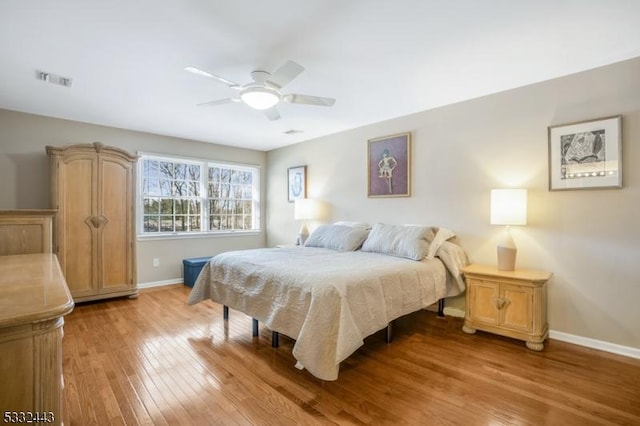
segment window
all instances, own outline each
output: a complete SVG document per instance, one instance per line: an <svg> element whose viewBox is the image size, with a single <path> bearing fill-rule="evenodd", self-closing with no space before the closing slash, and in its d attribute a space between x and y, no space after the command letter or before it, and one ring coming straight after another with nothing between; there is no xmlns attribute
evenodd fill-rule
<svg viewBox="0 0 640 426"><path fill-rule="evenodd" d="M203 160L183 159L142 154L139 164L140 202L139 229L146 235L241 231L259 230L259 169L254 166L215 163Z"/></svg>

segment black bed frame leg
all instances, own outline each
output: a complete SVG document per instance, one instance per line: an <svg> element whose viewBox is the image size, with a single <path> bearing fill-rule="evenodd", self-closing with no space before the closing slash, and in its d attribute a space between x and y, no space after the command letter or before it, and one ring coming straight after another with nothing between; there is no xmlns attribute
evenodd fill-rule
<svg viewBox="0 0 640 426"><path fill-rule="evenodd" d="M279 333L275 331L272 331L272 342L271 346L274 348L278 348L279 346Z"/></svg>
<svg viewBox="0 0 640 426"><path fill-rule="evenodd" d="M229 307L225 305L223 305L223 318L224 320L228 320L229 318Z"/></svg>
<svg viewBox="0 0 640 426"><path fill-rule="evenodd" d="M445 303L445 299L444 298L440 298L438 302L438 317L445 317L444 312Z"/></svg>
<svg viewBox="0 0 640 426"><path fill-rule="evenodd" d="M385 330L385 342L387 343L391 343L393 335L393 321L391 322L389 322Z"/></svg>
<svg viewBox="0 0 640 426"><path fill-rule="evenodd" d="M252 321L252 335L253 337L257 337L259 334L259 323L257 319L253 318Z"/></svg>

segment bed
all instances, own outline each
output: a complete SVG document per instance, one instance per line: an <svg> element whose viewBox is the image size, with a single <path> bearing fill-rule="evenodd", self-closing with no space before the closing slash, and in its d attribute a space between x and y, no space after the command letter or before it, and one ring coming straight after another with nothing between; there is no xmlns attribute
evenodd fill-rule
<svg viewBox="0 0 640 426"><path fill-rule="evenodd" d="M468 261L461 247L448 240L453 233L442 233L429 227L405 227L377 224L371 230L335 224L317 228L305 246L258 249L226 252L213 257L203 268L188 299L189 305L208 299L244 313L263 323L273 330L295 339L293 354L297 361L297 366L324 380L337 380L340 363L361 346L364 338L388 326L394 319L427 307L446 297L455 296L465 290L460 270Z"/></svg>

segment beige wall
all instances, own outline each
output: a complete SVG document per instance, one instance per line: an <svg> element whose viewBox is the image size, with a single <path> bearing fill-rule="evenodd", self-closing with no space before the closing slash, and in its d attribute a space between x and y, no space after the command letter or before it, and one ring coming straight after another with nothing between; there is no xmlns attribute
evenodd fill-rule
<svg viewBox="0 0 640 426"><path fill-rule="evenodd" d="M98 141L129 150L182 155L257 164L263 167L263 193L266 199L267 245L293 242L299 226L293 219L293 205L287 202L286 169L291 166L308 165L308 196L324 200L330 207L331 219L395 223L425 223L454 229L474 262L495 263L495 245L502 228L489 226L489 189L499 187L517 186L529 188L529 226L514 229L520 267L546 269L554 272L549 291L549 320L552 330L640 349L640 310L635 306L640 298L640 226L637 219L640 206L640 176L635 166L640 163L640 78L640 58L630 61L369 126L269 152L259 152L2 110L0 112L0 209L49 207L49 168L44 146ZM618 114L623 115L624 189L602 190L552 192L547 191L547 126ZM410 198L388 199L367 199L365 182L367 139L411 130L413 138L413 193ZM144 241L138 243L138 281L144 283L181 278L183 257L211 255L221 251L264 246L263 235ZM447 303L458 310L464 307L462 297ZM152 268L152 258L160 258L160 267Z"/></svg>
<svg viewBox="0 0 640 426"><path fill-rule="evenodd" d="M0 110L0 186L0 209L50 208L48 157L45 152L45 145L59 146L78 143L88 143L97 141L133 152L149 152L259 165L264 172L266 165L266 154L260 151L241 149L224 146L82 123L4 110ZM182 258L213 255L228 250L260 247L264 246L265 231L255 235L207 237L139 241L137 247L138 283L147 283L180 279L182 275ZM152 267L153 257L160 260L160 267ZM266 179L262 176L262 194ZM262 215L264 225L264 207Z"/></svg>
<svg viewBox="0 0 640 426"><path fill-rule="evenodd" d="M286 183L287 167L307 164L308 196L326 201L331 209L331 220L355 220L398 224L415 223L444 226L456 231L473 262L495 264L495 247L502 228L489 225L489 189L504 187L525 187L529 189L529 224L512 232L518 246L518 267L552 270L548 301L550 328L554 331L640 349L640 230L640 175L637 168L640 158L640 59L625 62L376 124L268 152L267 213L268 245L293 242L299 226L293 219L293 205L287 202ZM548 191L547 126L619 114L623 116L624 188L616 190ZM413 138L413 195L409 198L371 199L366 196L366 156L368 139L411 130ZM447 305L463 310L465 299L458 297Z"/></svg>

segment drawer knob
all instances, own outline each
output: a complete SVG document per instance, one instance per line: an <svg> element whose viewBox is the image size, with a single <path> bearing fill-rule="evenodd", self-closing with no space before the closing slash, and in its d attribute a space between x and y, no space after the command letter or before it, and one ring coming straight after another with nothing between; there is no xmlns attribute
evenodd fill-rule
<svg viewBox="0 0 640 426"><path fill-rule="evenodd" d="M501 297L496 297L498 298L493 298L493 301L497 309L500 310L504 308L505 306L509 304L509 302L508 300Z"/></svg>

